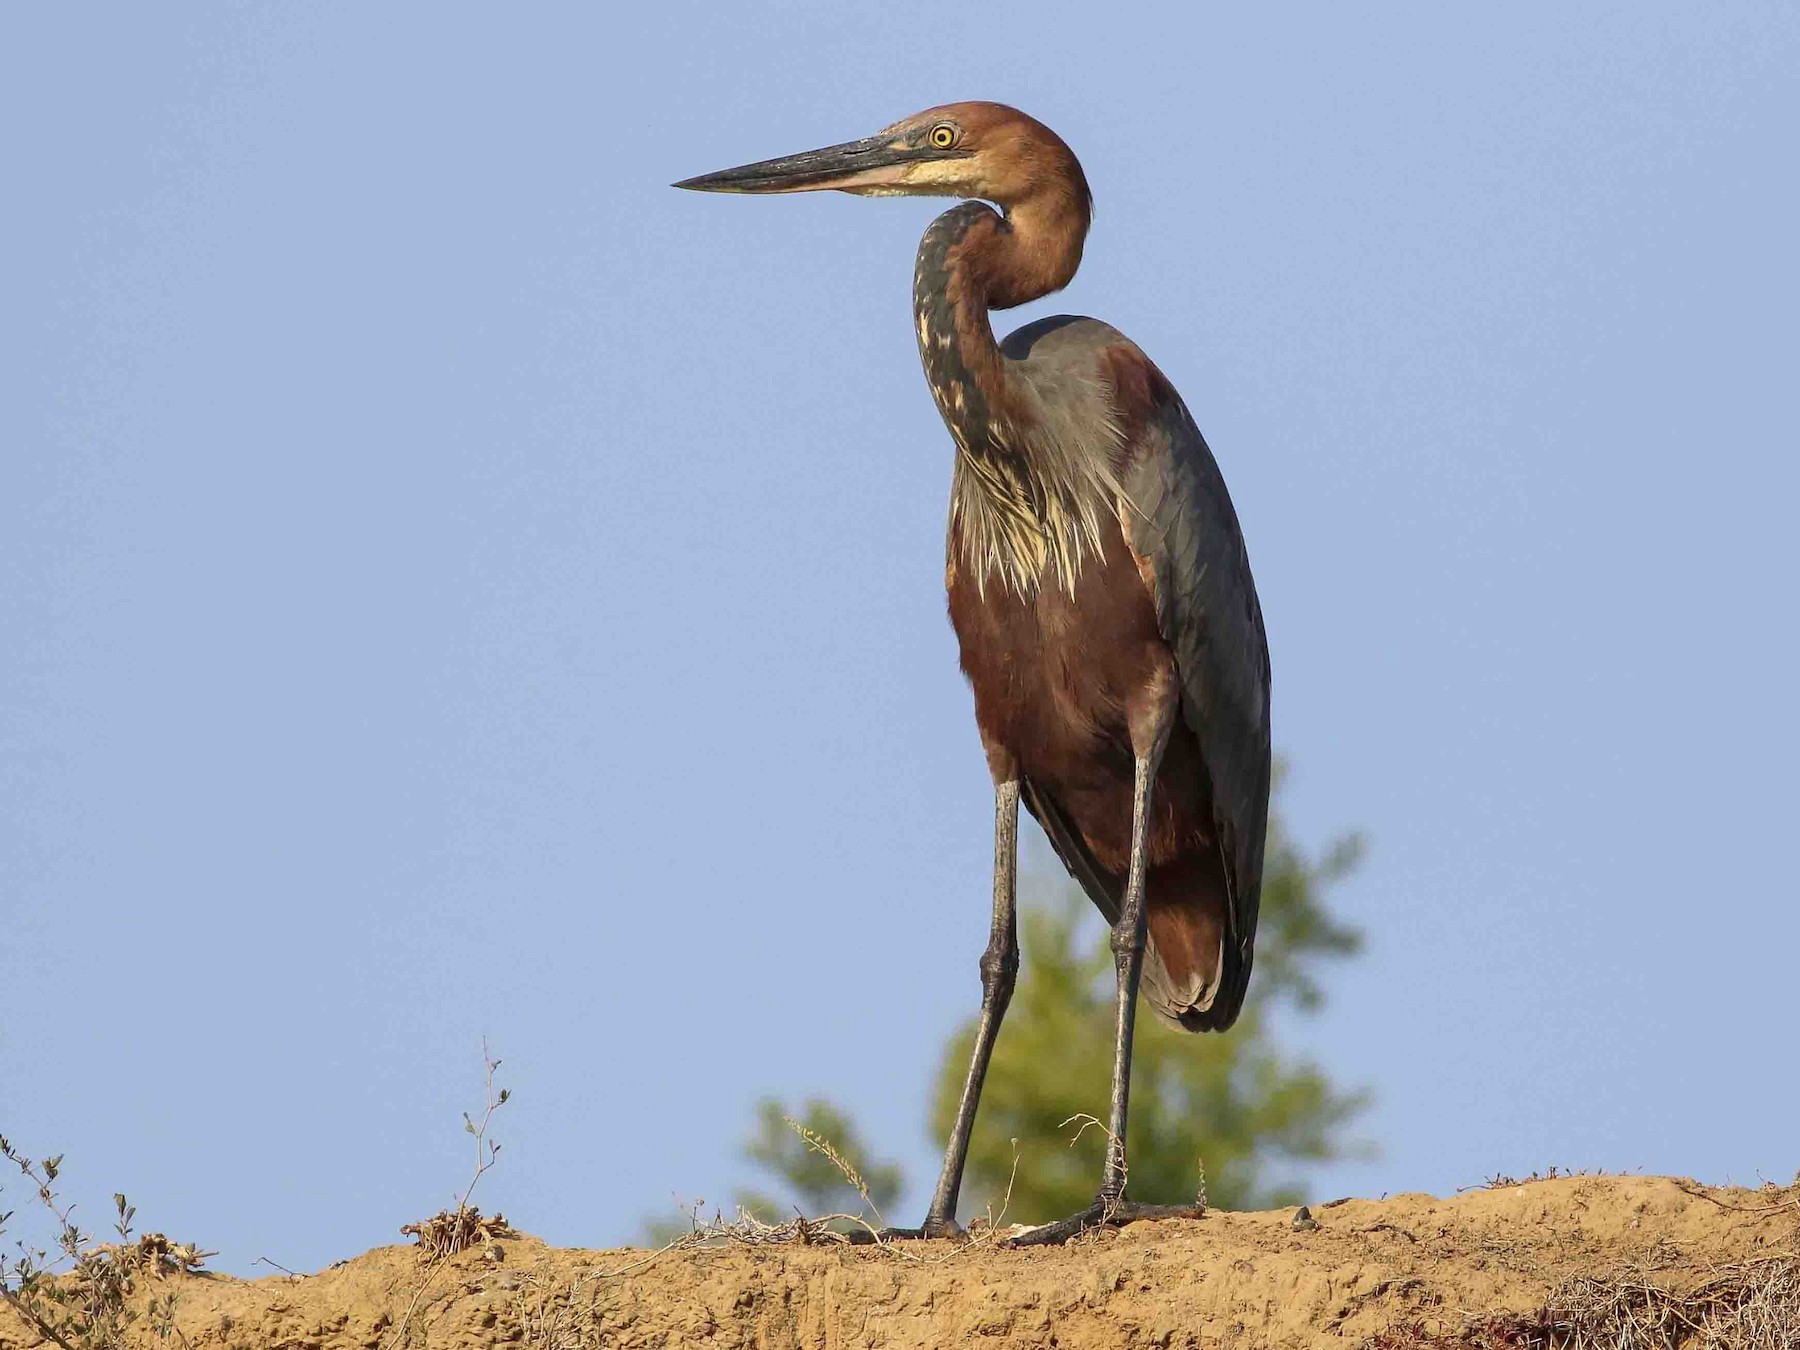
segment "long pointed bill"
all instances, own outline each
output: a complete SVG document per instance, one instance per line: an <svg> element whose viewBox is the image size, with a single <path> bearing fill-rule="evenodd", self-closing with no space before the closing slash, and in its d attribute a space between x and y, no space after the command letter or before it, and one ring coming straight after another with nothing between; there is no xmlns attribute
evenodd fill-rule
<svg viewBox="0 0 1800 1350"><path fill-rule="evenodd" d="M675 183L676 188L720 193L765 194L837 189L855 192L901 190L911 166L943 155L928 147L910 144L895 135L879 135L869 138L702 175Z"/></svg>

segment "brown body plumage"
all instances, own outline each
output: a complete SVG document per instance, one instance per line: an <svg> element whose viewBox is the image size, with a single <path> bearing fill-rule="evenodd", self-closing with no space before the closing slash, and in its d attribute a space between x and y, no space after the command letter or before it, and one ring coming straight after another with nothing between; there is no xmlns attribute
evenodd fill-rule
<svg viewBox="0 0 1800 1350"><path fill-rule="evenodd" d="M1044 827L1066 864L1111 923L1117 920L1130 857L1134 758L1131 724L1136 693L1178 677L1142 580L1120 534L1114 534L1080 572L1072 593L1046 586L1024 595L1004 588L984 597L965 571L951 570L948 603L984 744L1016 757L1025 804ZM1210 789L1194 735L1179 723L1172 728L1155 782L1147 840L1145 996L1159 1014L1193 1029L1229 1025L1239 1007L1235 1000L1212 1018L1228 948L1230 889L1219 854Z"/></svg>
<svg viewBox="0 0 1800 1350"><path fill-rule="evenodd" d="M1054 133L1011 107L975 102L931 109L865 140L691 180L681 185L715 191L774 192L835 188L867 195L936 194L973 198L936 219L920 244L914 279L915 326L928 383L956 447L945 569L949 606L996 790L995 904L974 1060L925 1233L952 1232L963 1160L985 1069L1017 971L1013 891L1016 807L1021 798L1041 823L1062 859L1112 925L1119 986L1117 1059L1107 1168L1095 1208L1040 1233L1051 1238L1146 1211L1122 1201L1132 1013L1141 976L1151 1007L1189 1030L1225 1029L1240 1011L1251 967L1269 792L1269 668L1261 615L1236 515L1210 452L1172 385L1137 347L1103 322L1069 317L1041 320L996 343L988 314L1056 291L1075 275L1092 214L1087 184L1075 156Z"/></svg>

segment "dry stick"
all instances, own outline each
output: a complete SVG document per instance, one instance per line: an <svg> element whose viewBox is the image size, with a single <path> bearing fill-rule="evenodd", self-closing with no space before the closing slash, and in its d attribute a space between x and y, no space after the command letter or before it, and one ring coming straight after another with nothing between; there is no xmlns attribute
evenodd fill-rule
<svg viewBox="0 0 1800 1350"><path fill-rule="evenodd" d="M1790 1195L1779 1201L1750 1205L1737 1204L1719 1199L1697 1184L1675 1178L1674 1183L1679 1190L1691 1197L1701 1199L1723 1209L1755 1215L1767 1215L1781 1212L1790 1208L1800 1210L1800 1196Z"/></svg>
<svg viewBox="0 0 1800 1350"><path fill-rule="evenodd" d="M643 1259L613 1270L594 1272L595 1277L603 1279L618 1277L648 1266L662 1256L686 1243L692 1235L688 1234L672 1240Z"/></svg>

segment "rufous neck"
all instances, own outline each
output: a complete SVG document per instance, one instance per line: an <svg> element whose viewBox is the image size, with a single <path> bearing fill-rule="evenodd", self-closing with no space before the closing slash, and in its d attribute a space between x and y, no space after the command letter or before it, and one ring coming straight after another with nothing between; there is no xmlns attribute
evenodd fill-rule
<svg viewBox="0 0 1800 1350"><path fill-rule="evenodd" d="M1068 286L1079 266L1090 218L1086 197L1056 187L1007 208L1003 229L983 242L981 271L985 274L988 306L994 309L1013 308Z"/></svg>

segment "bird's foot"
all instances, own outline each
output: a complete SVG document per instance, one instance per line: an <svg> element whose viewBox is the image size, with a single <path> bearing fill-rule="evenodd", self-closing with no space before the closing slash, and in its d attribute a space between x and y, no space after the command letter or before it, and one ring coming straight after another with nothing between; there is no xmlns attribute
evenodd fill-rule
<svg viewBox="0 0 1800 1350"><path fill-rule="evenodd" d="M928 1217L923 1225L917 1228L903 1228L889 1227L878 1230L864 1229L853 1232L850 1236L851 1243L857 1245L883 1243L902 1240L946 1239L959 1240L966 1236L965 1231L953 1218Z"/></svg>
<svg viewBox="0 0 1800 1350"><path fill-rule="evenodd" d="M1159 1205L1103 1196L1088 1208L1066 1219L1028 1229L1006 1240L1001 1245L1008 1247L1063 1244L1084 1231L1101 1227L1118 1227L1141 1220L1203 1217L1205 1210L1201 1205Z"/></svg>

